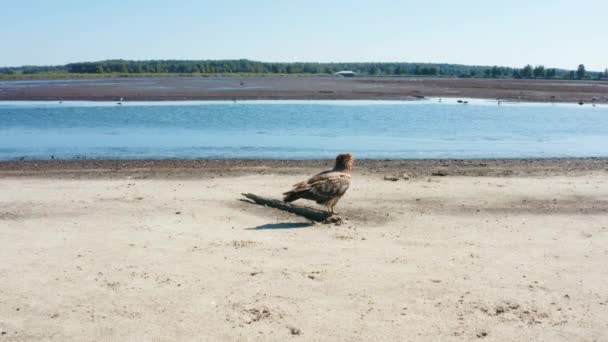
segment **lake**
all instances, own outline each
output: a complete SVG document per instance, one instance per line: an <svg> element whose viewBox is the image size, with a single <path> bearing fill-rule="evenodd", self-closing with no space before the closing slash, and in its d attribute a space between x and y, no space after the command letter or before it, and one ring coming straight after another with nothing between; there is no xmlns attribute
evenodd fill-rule
<svg viewBox="0 0 608 342"><path fill-rule="evenodd" d="M608 106L563 104L513 103L469 99L469 104L458 104L455 99L429 99L418 101L250 101L124 102L121 106L115 102L0 102L0 160L28 159L121 158L282 158L305 159L331 158L340 152L353 152L356 158L491 158L608 156Z"/></svg>

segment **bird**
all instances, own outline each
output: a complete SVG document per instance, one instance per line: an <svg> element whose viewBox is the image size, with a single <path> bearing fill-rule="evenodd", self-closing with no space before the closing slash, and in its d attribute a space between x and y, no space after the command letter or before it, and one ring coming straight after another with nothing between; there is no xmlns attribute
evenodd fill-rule
<svg viewBox="0 0 608 342"><path fill-rule="evenodd" d="M334 209L337 203L345 193L349 187L351 182L351 173L353 166L353 156L349 153L337 155L334 168L319 173L307 180L295 184L290 191L283 193L285 202L292 202L299 199L313 200L318 204L325 206L330 214L335 214Z"/></svg>

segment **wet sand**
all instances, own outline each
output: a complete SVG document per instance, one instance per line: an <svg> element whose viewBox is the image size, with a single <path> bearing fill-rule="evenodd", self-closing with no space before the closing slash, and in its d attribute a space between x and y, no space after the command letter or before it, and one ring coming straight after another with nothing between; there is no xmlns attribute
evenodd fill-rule
<svg viewBox="0 0 608 342"><path fill-rule="evenodd" d="M347 222L340 226L313 224L293 215L239 201L241 191L277 198L292 184L329 165L332 161L211 160L205 161L25 161L0 163L0 339L8 341L127 340L184 340L473 341L604 341L608 335L608 159L497 160L357 161L352 186L336 208ZM397 181L385 180L385 176L395 176Z"/></svg>
<svg viewBox="0 0 608 342"><path fill-rule="evenodd" d="M63 178L118 178L122 177L176 179L195 179L212 177L278 174L308 173L332 166L333 160L291 160L269 159L197 159L193 160L175 159L147 160L108 160L83 159L79 160L42 160L0 161L0 177L40 177ZM382 175L403 177L404 173L409 178L420 178L432 176L533 176L574 175L608 170L608 158L548 158L526 159L356 159L357 173L365 175Z"/></svg>
<svg viewBox="0 0 608 342"><path fill-rule="evenodd" d="M35 80L10 80L0 81L0 100L73 100L116 101L122 97L127 101L142 100L239 100L266 99L353 99L376 100L411 100L423 97L461 98L544 102L590 102L595 98L595 103L608 103L608 81L550 80L472 79L444 78L378 77L357 77L353 78L305 76L296 77L284 76L250 76L248 77L168 77Z"/></svg>

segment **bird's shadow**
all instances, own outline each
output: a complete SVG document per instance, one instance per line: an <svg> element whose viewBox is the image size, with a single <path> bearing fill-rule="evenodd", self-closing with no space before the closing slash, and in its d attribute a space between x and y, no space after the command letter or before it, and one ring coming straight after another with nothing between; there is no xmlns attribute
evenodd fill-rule
<svg viewBox="0 0 608 342"><path fill-rule="evenodd" d="M292 223L294 222L281 222L283 223L266 224L255 227L250 228L246 228L246 230L264 230L285 229L294 229L311 227L315 224L314 223L308 222Z"/></svg>

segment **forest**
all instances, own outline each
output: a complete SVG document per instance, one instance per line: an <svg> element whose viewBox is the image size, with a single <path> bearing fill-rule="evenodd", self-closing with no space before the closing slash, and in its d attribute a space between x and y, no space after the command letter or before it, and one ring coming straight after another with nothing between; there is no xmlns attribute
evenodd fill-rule
<svg viewBox="0 0 608 342"><path fill-rule="evenodd" d="M299 63L261 62L244 59L234 60L145 60L139 61L118 59L93 62L72 63L59 66L38 66L0 67L0 75L33 75L92 74L103 75L107 74L126 75L151 74L208 75L219 74L318 75L330 75L336 72L345 70L354 71L359 76L423 76L477 78L522 78L526 79L541 78L589 79L603 79L608 77L608 67L604 72L587 71L582 63L572 70L552 68L546 68L542 65L528 65L518 68L495 66L486 66L436 63L408 63L404 62L380 63L361 62L349 63Z"/></svg>

